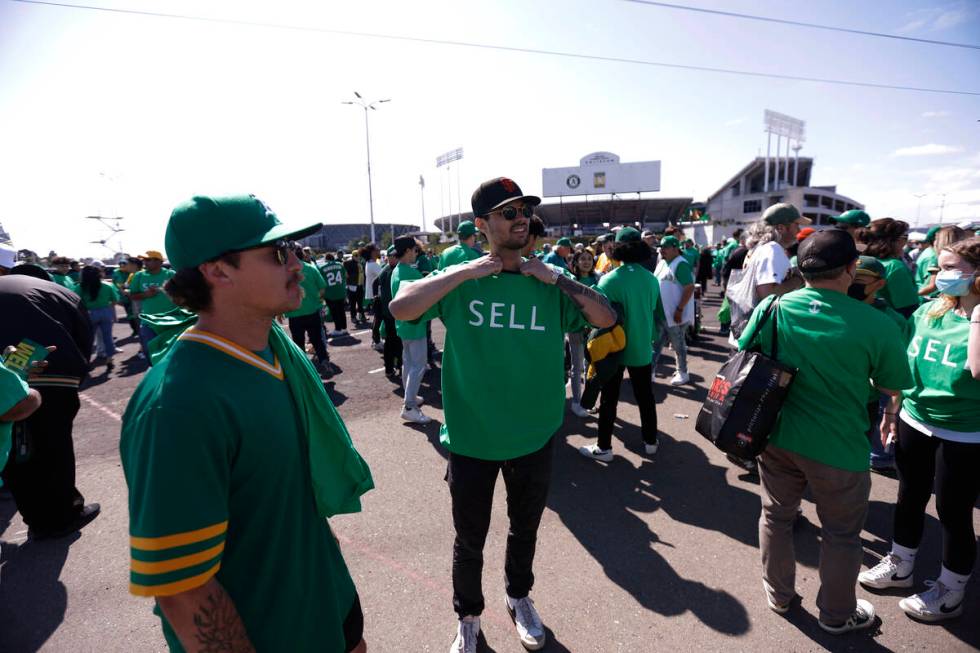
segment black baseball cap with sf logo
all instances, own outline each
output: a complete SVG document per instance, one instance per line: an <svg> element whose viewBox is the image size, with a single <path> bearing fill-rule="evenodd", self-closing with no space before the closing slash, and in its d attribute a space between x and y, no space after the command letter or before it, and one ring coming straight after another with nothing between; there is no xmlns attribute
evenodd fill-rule
<svg viewBox="0 0 980 653"><path fill-rule="evenodd" d="M471 198L471 204L474 217L484 217L493 211L510 202L520 199L532 206L537 206L542 202L538 196L524 195L518 185L509 178L500 177L482 183L474 192Z"/></svg>

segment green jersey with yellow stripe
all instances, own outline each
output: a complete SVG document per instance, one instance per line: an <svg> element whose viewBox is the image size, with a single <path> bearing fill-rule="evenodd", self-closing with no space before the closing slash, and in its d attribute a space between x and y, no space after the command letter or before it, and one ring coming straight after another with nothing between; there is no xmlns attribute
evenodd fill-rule
<svg viewBox="0 0 980 653"><path fill-rule="evenodd" d="M167 355L146 374L129 403L123 418L120 452L128 488L131 544L130 591L140 596L167 596L190 590L216 578L232 598L256 650L344 651L343 623L353 605L356 590L326 519L319 518L311 485L308 444L281 365L268 349L255 353L196 327L185 332ZM184 651L162 614L164 635L172 651Z"/></svg>

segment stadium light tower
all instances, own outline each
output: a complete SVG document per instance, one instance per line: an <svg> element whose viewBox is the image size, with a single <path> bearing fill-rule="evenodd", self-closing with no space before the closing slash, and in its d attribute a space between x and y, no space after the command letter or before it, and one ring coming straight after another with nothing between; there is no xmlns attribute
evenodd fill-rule
<svg viewBox="0 0 980 653"><path fill-rule="evenodd" d="M357 91L353 91L356 99L342 102L343 104L360 106L364 110L366 143L367 155L367 169L369 193L370 233L371 243L377 242L375 235L375 226L373 208L373 195L370 156L369 122L368 110L376 110L376 104L389 102L390 98L371 101L366 101Z"/></svg>

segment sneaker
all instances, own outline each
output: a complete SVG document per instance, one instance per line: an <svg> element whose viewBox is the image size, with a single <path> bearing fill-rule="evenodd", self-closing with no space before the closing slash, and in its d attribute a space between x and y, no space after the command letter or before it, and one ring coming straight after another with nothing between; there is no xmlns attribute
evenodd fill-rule
<svg viewBox="0 0 980 653"><path fill-rule="evenodd" d="M645 444L645 453L648 455L654 455L658 452L659 442L651 444Z"/></svg>
<svg viewBox="0 0 980 653"><path fill-rule="evenodd" d="M580 402L571 402L570 407L571 412L578 417L584 418L589 416L589 412L581 406Z"/></svg>
<svg viewBox="0 0 980 653"><path fill-rule="evenodd" d="M874 589L883 589L892 587L907 588L913 586L913 564L907 561L903 561L899 556L889 552L875 567L859 573L858 580L860 584L866 587Z"/></svg>
<svg viewBox="0 0 980 653"><path fill-rule="evenodd" d="M598 445L593 444L591 445L583 446L578 449L579 453L585 457L604 462L611 462L613 459L613 454L611 449L605 450L599 448Z"/></svg>
<svg viewBox="0 0 980 653"><path fill-rule="evenodd" d="M922 621L933 622L954 618L962 614L965 591L959 591L948 588L938 580L928 580L924 582L930 589L901 600L898 605L908 616Z"/></svg>
<svg viewBox="0 0 980 653"><path fill-rule="evenodd" d="M513 621L522 645L526 650L535 651L544 647L546 640L546 634L539 615L531 599L527 597L515 599L505 595L505 605Z"/></svg>
<svg viewBox="0 0 980 653"><path fill-rule="evenodd" d="M403 408L400 415L402 420L409 422L420 424L428 424L431 420L428 416L424 415L420 409L416 407L417 408Z"/></svg>
<svg viewBox="0 0 980 653"><path fill-rule="evenodd" d="M680 386L689 383L690 379L688 374L684 373L676 372L671 378L669 382L670 386Z"/></svg>
<svg viewBox="0 0 980 653"><path fill-rule="evenodd" d="M476 653L480 630L480 616L468 616L459 620L457 634L455 639L450 649L450 653Z"/></svg>
<svg viewBox="0 0 980 653"><path fill-rule="evenodd" d="M863 599L857 599L857 605L854 613L844 623L831 625L819 620L818 621L819 626L825 631L832 634L841 634L852 631L867 628L873 626L875 615L875 611L873 605L869 602Z"/></svg>
<svg viewBox="0 0 980 653"><path fill-rule="evenodd" d="M416 399L416 403L419 407L420 406L424 404L424 399L422 396L418 395L415 399Z"/></svg>
<svg viewBox="0 0 980 653"><path fill-rule="evenodd" d="M372 344L372 349L377 352L383 353L384 349L384 345L381 343L376 343Z"/></svg>
<svg viewBox="0 0 980 653"><path fill-rule="evenodd" d="M599 407L600 406L596 405L586 411L591 415L597 415L599 412Z"/></svg>
<svg viewBox="0 0 980 653"><path fill-rule="evenodd" d="M325 377L331 377L334 372L332 365L329 360L327 360L316 364L316 367L320 374Z"/></svg>
<svg viewBox="0 0 980 653"><path fill-rule="evenodd" d="M767 592L766 595L767 603L769 608L776 613L782 615L787 613L790 608L790 604L781 605L775 602Z"/></svg>
<svg viewBox="0 0 980 653"><path fill-rule="evenodd" d="M63 527L50 530L41 530L29 529L29 537L33 540L55 539L67 536L81 529L95 519L100 513L100 504L96 503L84 505L81 509L69 523Z"/></svg>

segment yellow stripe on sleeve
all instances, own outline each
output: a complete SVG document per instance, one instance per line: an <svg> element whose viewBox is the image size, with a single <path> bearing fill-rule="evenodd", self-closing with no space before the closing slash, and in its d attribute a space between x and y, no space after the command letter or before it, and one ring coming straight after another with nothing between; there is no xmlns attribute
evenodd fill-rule
<svg viewBox="0 0 980 653"><path fill-rule="evenodd" d="M147 551L156 551L199 542L206 540L226 532L228 521L200 529L161 537L140 537L130 536L131 548Z"/></svg>
<svg viewBox="0 0 980 653"><path fill-rule="evenodd" d="M142 574L160 574L191 567L211 559L221 553L225 547L223 541L217 545L201 552L180 557L164 561L154 562L149 562L131 559L131 571Z"/></svg>
<svg viewBox="0 0 980 653"><path fill-rule="evenodd" d="M165 584L157 585L141 585L130 582L130 592L135 595L142 596L170 596L196 588L206 583L209 579L215 575L220 567L220 562L206 571L198 575L183 580Z"/></svg>

